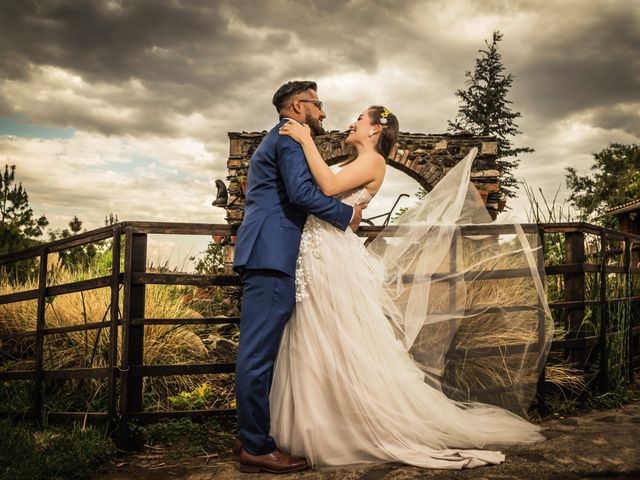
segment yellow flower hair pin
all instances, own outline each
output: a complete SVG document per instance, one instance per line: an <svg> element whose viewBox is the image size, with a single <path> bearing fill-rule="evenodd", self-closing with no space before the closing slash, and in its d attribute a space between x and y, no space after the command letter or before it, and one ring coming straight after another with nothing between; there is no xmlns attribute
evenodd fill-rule
<svg viewBox="0 0 640 480"><path fill-rule="evenodd" d="M390 112L385 106L383 110L380 114L380 123L384 125L385 125L388 123L388 119L389 115L393 115L392 114L391 110Z"/></svg>

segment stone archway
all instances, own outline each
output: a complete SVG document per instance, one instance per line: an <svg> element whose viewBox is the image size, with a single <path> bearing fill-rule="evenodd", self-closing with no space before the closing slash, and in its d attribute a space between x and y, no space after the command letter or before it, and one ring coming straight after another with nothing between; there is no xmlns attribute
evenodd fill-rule
<svg viewBox="0 0 640 480"><path fill-rule="evenodd" d="M491 216L496 217L501 199L499 178L500 174L496 167L497 142L494 137L476 136L468 134L422 134L400 133L398 142L387 160L389 165L403 172L412 178L428 191L475 146L480 149L475 161L471 179L480 192ZM227 183L226 221L231 224L240 224L243 218L244 209L243 178L246 179L251 156L267 132L228 132L230 144L229 157L227 163L228 172ZM344 143L345 132L333 131L316 138L316 142L320 151L329 164L333 165L347 159L355 153L352 148ZM232 273L234 242L232 237L224 240L223 254L226 271Z"/></svg>
<svg viewBox="0 0 640 480"><path fill-rule="evenodd" d="M472 171L472 181L479 190L492 217L497 216L500 197L499 172L496 167L497 144L495 137L475 136L468 134L422 134L400 133L398 142L387 160L387 164L403 172L412 178L428 191L475 146L480 150ZM229 132L230 152L227 164L228 170L227 182L229 196L226 208L227 212L226 220L230 223L241 223L243 216L242 178L246 177L251 156L267 132ZM316 142L322 155L331 166L349 158L355 153L352 147L345 144L345 132L332 131L316 138Z"/></svg>

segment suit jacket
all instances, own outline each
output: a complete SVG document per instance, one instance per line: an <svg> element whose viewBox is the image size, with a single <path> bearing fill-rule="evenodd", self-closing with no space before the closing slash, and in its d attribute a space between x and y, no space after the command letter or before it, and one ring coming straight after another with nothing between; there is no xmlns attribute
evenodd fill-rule
<svg viewBox="0 0 640 480"><path fill-rule="evenodd" d="M353 208L336 199L323 195L314 183L300 145L290 137L279 135L278 130L287 120L281 120L264 138L252 156L249 168L245 201L244 219L238 231L234 257L234 270L244 267L254 269L267 269L278 270L294 277L302 230L308 214L312 214L342 230L347 229L353 214Z"/></svg>

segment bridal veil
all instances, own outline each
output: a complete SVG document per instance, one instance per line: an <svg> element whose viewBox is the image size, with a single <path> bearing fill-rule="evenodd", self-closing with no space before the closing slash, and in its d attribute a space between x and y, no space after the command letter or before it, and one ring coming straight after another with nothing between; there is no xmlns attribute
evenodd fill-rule
<svg viewBox="0 0 640 480"><path fill-rule="evenodd" d="M537 227L507 221L506 215L499 221L492 221L470 177L477 148L473 148L464 159L448 172L436 186L370 243L368 249L384 286L383 308L397 336L425 375L425 381L458 402L471 404L478 402L493 404L520 414L525 413L531 403L553 337L553 323L547 303L544 285L544 264Z"/></svg>

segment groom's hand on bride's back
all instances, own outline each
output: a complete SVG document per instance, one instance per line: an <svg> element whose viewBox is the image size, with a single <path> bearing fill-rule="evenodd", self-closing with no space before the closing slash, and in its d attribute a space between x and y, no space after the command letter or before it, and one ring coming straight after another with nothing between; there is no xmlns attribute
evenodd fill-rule
<svg viewBox="0 0 640 480"><path fill-rule="evenodd" d="M354 214L350 223L349 226L355 234L362 219L362 212L368 205L368 203L361 203L363 204L358 204L354 206Z"/></svg>

